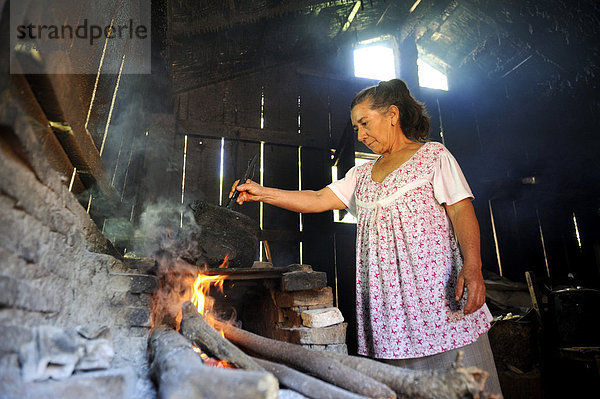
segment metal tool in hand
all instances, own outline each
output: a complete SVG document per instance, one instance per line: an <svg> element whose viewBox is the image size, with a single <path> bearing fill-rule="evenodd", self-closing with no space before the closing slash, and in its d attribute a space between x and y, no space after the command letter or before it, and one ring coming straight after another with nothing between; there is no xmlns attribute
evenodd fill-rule
<svg viewBox="0 0 600 399"><path fill-rule="evenodd" d="M258 155L255 155L250 161L246 170L243 176L239 180L238 185L245 183L248 179L252 179L257 161ZM226 204L226 208L230 208L231 204L235 201L238 196L240 192L236 188Z"/></svg>

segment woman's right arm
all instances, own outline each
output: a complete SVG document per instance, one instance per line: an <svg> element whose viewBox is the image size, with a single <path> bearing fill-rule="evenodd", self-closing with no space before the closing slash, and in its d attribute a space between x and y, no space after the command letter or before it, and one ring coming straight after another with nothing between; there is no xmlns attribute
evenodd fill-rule
<svg viewBox="0 0 600 399"><path fill-rule="evenodd" d="M245 183L233 186L230 195L236 190L240 192L236 201L239 205L247 201L258 201L266 203L295 212L308 213L317 213L335 209L345 209L346 205L334 194L332 190L326 187L318 191L308 190L295 191L264 187L250 180Z"/></svg>

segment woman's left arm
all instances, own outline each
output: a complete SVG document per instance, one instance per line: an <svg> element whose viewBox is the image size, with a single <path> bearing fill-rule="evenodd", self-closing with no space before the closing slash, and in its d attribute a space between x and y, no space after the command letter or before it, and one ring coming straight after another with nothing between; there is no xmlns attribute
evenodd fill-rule
<svg viewBox="0 0 600 399"><path fill-rule="evenodd" d="M468 289L468 295L467 302L464 308L464 314L471 314L481 307L485 302L485 286L481 270L482 264L480 250L480 234L478 222L476 218L473 206L469 197L451 205L444 204L447 213L450 219L464 258L463 268L459 273L457 280L456 291L456 301L460 300L463 296L465 287Z"/></svg>

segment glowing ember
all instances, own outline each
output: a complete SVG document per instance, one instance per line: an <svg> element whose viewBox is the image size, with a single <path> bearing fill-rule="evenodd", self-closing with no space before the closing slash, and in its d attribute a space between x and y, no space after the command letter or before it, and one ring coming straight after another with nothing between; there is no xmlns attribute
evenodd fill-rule
<svg viewBox="0 0 600 399"><path fill-rule="evenodd" d="M203 361L205 365L214 367L231 368L235 368L234 366L226 361L220 360L215 359L210 357L199 348L195 346L192 346L194 351L199 354Z"/></svg>

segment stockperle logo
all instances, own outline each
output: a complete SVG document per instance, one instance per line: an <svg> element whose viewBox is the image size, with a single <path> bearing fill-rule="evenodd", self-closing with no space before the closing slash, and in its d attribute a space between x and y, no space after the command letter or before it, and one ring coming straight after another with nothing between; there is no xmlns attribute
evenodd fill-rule
<svg viewBox="0 0 600 399"><path fill-rule="evenodd" d="M147 74L151 72L151 51L150 0L107 0L103 1L79 0L10 0L10 9L11 73L44 74L94 74L100 71L109 74Z"/></svg>

